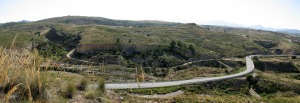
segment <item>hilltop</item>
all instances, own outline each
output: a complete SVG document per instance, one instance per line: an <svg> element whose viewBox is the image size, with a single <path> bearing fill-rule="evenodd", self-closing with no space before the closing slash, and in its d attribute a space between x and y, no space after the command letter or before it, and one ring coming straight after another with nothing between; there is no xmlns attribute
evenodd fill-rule
<svg viewBox="0 0 300 103"><path fill-rule="evenodd" d="M76 16L65 16L63 17L58 17L46 19L38 21L36 22L45 23L60 23L67 24L84 25L89 25L93 24L98 25L117 26L122 26L127 27L131 26L135 27L152 26L170 26L180 24L178 23L167 22L159 21L155 21L147 20L139 21L121 20L117 20L100 17L94 17Z"/></svg>

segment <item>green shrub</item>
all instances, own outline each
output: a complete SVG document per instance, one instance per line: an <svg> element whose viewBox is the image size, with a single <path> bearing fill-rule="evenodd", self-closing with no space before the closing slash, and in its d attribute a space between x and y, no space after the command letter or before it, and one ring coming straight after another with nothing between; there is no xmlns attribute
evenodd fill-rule
<svg viewBox="0 0 300 103"><path fill-rule="evenodd" d="M300 75L296 75L292 76L293 80L294 79L300 80Z"/></svg>
<svg viewBox="0 0 300 103"><path fill-rule="evenodd" d="M246 76L246 80L249 82L251 82L253 77L250 73L249 75Z"/></svg>
<svg viewBox="0 0 300 103"><path fill-rule="evenodd" d="M246 77L247 82L248 80L249 86L248 84L249 88L250 89L253 84L253 76L250 74L249 73Z"/></svg>

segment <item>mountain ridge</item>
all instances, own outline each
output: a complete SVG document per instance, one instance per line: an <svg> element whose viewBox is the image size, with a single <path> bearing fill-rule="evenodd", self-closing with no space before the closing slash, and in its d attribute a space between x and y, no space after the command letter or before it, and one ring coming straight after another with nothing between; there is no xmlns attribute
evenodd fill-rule
<svg viewBox="0 0 300 103"><path fill-rule="evenodd" d="M111 19L103 17L98 17L80 16L64 16L60 17L56 17L44 19L36 21L21 20L21 21L14 22L0 23L0 26L4 27L8 27L21 24L30 23L35 23L39 22L48 23L62 23L80 25L85 25L94 24L99 25L118 26L128 26L126 27L135 26L155 26L153 25L160 26L175 26L179 24L183 24L185 23L176 22L172 22L157 20L123 20ZM225 26L229 27L248 28L260 30L264 30L277 32L286 33L295 36L300 36L300 30L296 29L280 28L265 27L265 26L259 24L257 25L249 26L245 26L240 24L228 22L217 20L211 20L213 21L209 21L201 23L196 23L199 25L206 25Z"/></svg>

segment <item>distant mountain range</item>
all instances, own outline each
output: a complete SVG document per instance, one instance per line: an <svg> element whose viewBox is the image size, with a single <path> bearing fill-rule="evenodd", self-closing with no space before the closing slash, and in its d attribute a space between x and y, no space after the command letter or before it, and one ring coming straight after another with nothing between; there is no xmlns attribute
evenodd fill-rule
<svg viewBox="0 0 300 103"><path fill-rule="evenodd" d="M161 21L147 20L138 21L126 20L117 20L101 17L96 17L78 16L65 16L61 17L57 17L41 20L36 22L53 23L63 23L70 24L81 25L94 24L101 25L118 26L135 26L133 27L142 26L150 26L157 25L166 26L170 26L179 24L180 23L168 22Z"/></svg>
<svg viewBox="0 0 300 103"><path fill-rule="evenodd" d="M215 20L213 21L209 21L201 23L201 24L208 25L226 26L233 27L249 28L254 29L263 30L270 31L279 32L286 33L297 36L300 36L300 30L294 29L284 29L282 28L278 29L280 28L265 27L261 25L259 25L249 26L249 27L239 24L227 22L223 21Z"/></svg>
<svg viewBox="0 0 300 103"><path fill-rule="evenodd" d="M10 27L16 25L28 23L32 22L33 21L24 20L20 20L22 21L13 22L15 21L4 23L0 23L0 26L4 28L6 27Z"/></svg>
<svg viewBox="0 0 300 103"><path fill-rule="evenodd" d="M212 25L223 26L236 27L244 27L245 29L246 26L239 24L228 22L218 20L215 20L211 21L207 21L200 24L208 25Z"/></svg>
<svg viewBox="0 0 300 103"><path fill-rule="evenodd" d="M280 29L269 27L265 27L261 25L254 25L256 26L251 26L248 28L263 30L271 31L278 32L286 33L300 36L300 30L294 29Z"/></svg>
<svg viewBox="0 0 300 103"><path fill-rule="evenodd" d="M260 30L272 31L276 32L287 33L296 36L300 36L300 30L295 29L279 28L266 27L262 25L246 26L240 24L228 22L217 20L211 20L213 21L208 21L200 23L198 24L205 25L209 25L224 26L235 27L248 28ZM66 17L57 17L61 20L57 20L60 22L65 22L67 23L72 22L76 24L84 24L87 22L81 22L82 17L76 17L75 16L76 20L72 20L75 18L68 18L68 16L64 16ZM144 21L135 21L140 25L141 23L144 24L148 25L159 24L169 25L176 24L176 23L165 22L161 21L154 21L146 20ZM107 24L108 23L107 21L111 22L115 20L113 20L104 18L95 18L98 20L92 20L90 19L94 17L90 17L89 22L89 23L92 22L96 24L102 23L104 20ZM32 22L32 21L25 20L21 20L21 21L5 23L0 23L0 25L4 25L4 26L8 25L12 25L21 23L25 23ZM132 22L124 20L118 20L117 19L118 23L113 25L119 25L130 22L129 24L136 26L137 26L135 22ZM41 21L47 21L47 19L43 20ZM79 20L77 19L80 18ZM86 19L85 17L84 19Z"/></svg>
<svg viewBox="0 0 300 103"><path fill-rule="evenodd" d="M19 21L16 22L33 22L31 21L26 20L23 20Z"/></svg>
<svg viewBox="0 0 300 103"><path fill-rule="evenodd" d="M24 20L16 22L11 22L5 23L0 26L3 28L10 28L14 26L17 26L21 24L36 23L50 24L57 23L65 24L84 25L88 25L92 24L97 25L118 26L132 27L136 27L155 26L173 26L181 24L179 23L172 22L168 22L153 20L143 20L139 21L127 20L117 20L106 18L100 17L96 17L78 16L64 16L62 17L57 17L40 20L36 21L32 21Z"/></svg>

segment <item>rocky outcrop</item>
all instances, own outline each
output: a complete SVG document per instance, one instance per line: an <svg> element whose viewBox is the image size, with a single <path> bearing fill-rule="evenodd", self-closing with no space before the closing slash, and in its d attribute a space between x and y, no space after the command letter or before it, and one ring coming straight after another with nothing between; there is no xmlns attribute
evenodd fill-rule
<svg viewBox="0 0 300 103"><path fill-rule="evenodd" d="M70 50L76 47L79 43L81 39L81 38L80 34L69 34L63 31L59 31L53 28L51 28L45 36L48 40L54 43L64 47L66 50Z"/></svg>

